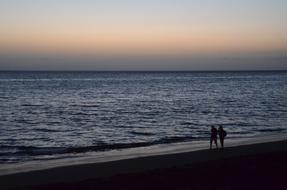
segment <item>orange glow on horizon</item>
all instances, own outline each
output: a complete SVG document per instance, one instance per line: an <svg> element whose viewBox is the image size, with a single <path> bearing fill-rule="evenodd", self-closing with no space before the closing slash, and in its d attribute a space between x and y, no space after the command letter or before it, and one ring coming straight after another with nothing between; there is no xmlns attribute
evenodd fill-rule
<svg viewBox="0 0 287 190"><path fill-rule="evenodd" d="M251 31L243 33L236 29L209 27L200 27L194 28L191 26L187 27L173 26L161 26L151 25L148 27L142 26L118 25L72 26L50 26L33 28L32 26L24 28L8 27L0 32L0 48L1 52L40 53L80 54L97 55L181 55L200 54L219 53L242 52L270 51L277 50L287 50L287 37L283 35L281 37L275 34L270 35L265 35L264 33Z"/></svg>

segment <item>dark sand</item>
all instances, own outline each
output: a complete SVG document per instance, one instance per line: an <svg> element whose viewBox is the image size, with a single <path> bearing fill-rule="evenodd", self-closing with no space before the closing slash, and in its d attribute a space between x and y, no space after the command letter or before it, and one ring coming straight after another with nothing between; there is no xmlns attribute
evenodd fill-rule
<svg viewBox="0 0 287 190"><path fill-rule="evenodd" d="M287 189L287 141L274 142L248 145L227 148L223 150L204 150L192 152L147 157L123 160L104 163L90 164L55 168L41 171L35 171L4 176L0 176L0 189L14 188L21 189L65 189L69 190L78 189L97 189L101 190L112 189L123 189L127 190L136 189L162 189L166 190L173 189L183 190L192 189L214 189L218 190L233 189L254 189Z"/></svg>

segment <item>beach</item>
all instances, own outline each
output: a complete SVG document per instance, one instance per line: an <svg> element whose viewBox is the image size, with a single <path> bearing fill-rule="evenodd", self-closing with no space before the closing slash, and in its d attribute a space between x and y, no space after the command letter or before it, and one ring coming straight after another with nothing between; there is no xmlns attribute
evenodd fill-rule
<svg viewBox="0 0 287 190"><path fill-rule="evenodd" d="M252 190L287 189L287 21L287 0L263 1L210 1L193 0L189 1L164 1L160 0L140 1L125 0L93 1L89 0L73 1L62 0L50 1L4 1L0 2L0 190L175 190Z"/></svg>
<svg viewBox="0 0 287 190"><path fill-rule="evenodd" d="M284 140L269 142L228 147L223 150L209 149L195 151L170 154L157 155L104 162L73 165L11 174L0 176L0 185L1 189L244 189L281 189L285 187L284 180L286 176L287 164L287 141Z"/></svg>

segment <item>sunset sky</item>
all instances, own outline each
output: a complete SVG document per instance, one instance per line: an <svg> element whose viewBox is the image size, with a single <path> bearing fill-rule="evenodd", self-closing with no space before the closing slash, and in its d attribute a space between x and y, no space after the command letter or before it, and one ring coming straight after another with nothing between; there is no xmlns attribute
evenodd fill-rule
<svg viewBox="0 0 287 190"><path fill-rule="evenodd" d="M147 0L143 1L137 0L0 0L0 70L228 70L287 69L287 0Z"/></svg>

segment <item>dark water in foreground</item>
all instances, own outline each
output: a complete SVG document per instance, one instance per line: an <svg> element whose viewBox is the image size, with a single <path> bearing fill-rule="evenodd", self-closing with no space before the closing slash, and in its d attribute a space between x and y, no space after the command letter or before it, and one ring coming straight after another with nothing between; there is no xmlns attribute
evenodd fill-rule
<svg viewBox="0 0 287 190"><path fill-rule="evenodd" d="M287 132L287 72L0 72L0 163L16 162L35 159L53 158L66 153L76 153L92 151L100 151L157 144L208 139L210 125L217 124L222 124L228 132L228 137L249 137Z"/></svg>

